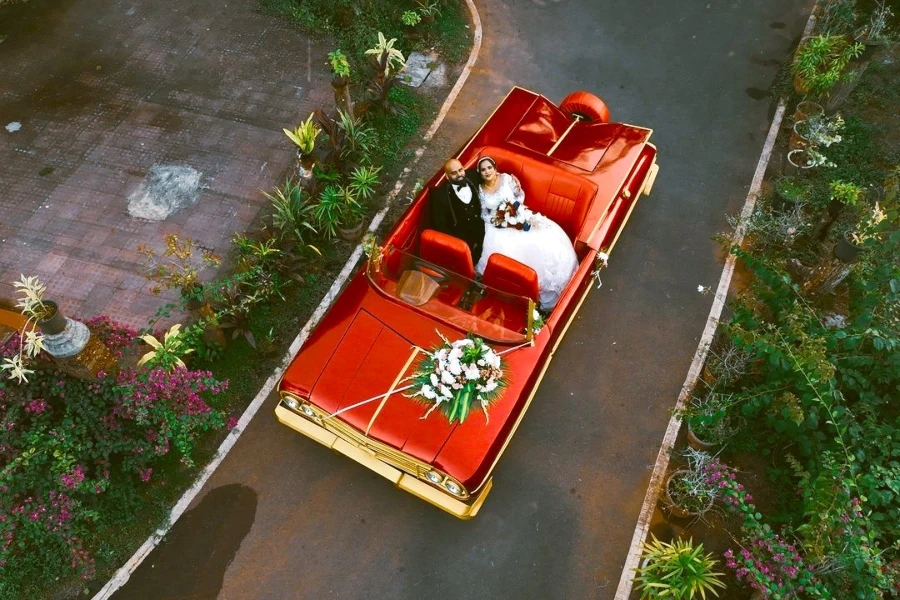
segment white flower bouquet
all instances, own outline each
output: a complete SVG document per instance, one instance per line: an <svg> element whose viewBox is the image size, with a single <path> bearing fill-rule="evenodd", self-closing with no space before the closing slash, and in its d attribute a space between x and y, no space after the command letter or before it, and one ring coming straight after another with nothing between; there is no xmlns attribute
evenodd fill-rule
<svg viewBox="0 0 900 600"><path fill-rule="evenodd" d="M511 227L516 229L528 231L531 227L531 221L534 215L532 211L517 201L511 202L504 200L498 206L494 214L491 218L491 223L498 228L504 228Z"/></svg>
<svg viewBox="0 0 900 600"><path fill-rule="evenodd" d="M480 338L472 336L451 342L441 336L445 342L432 352L425 352L426 356L417 366L416 371L408 378L413 382L414 390L408 397L420 398L432 405L423 418L439 407L451 423L456 419L462 424L469 415L473 404L478 403L487 418L487 408L501 393L506 386L503 373L501 356L492 349Z"/></svg>

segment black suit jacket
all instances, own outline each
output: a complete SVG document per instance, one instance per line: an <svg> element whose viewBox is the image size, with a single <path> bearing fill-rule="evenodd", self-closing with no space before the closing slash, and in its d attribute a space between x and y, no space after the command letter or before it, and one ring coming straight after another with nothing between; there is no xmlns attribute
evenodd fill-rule
<svg viewBox="0 0 900 600"><path fill-rule="evenodd" d="M478 189L481 179L476 169L466 170L466 184L472 191L472 200L468 205L462 202L456 195L449 180L430 191L429 198L429 222L431 228L463 240L468 244L475 265L480 258L484 236L484 223L481 217L481 206L478 196Z"/></svg>

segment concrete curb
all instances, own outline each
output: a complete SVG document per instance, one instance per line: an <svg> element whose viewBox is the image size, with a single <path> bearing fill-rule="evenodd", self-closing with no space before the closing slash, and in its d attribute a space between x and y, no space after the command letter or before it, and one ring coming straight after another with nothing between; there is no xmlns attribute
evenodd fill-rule
<svg viewBox="0 0 900 600"><path fill-rule="evenodd" d="M241 416L238 422L221 443L213 459L173 507L167 523L152 533L127 561L94 596L92 600L106 600L127 582L130 577L184 513L225 458L265 401L314 328L325 314L353 272L363 252L361 245L357 245L323 300L293 341L281 364L267 380ZM425 151L425 145L431 140L455 102L478 58L481 48L483 31L479 14L473 0L465 0L474 24L473 47L460 75L427 132L423 135L423 145L418 148L410 165L405 168L386 199L385 205L374 217L368 228L368 232L375 232L381 223L405 184L405 180Z"/></svg>
<svg viewBox="0 0 900 600"><path fill-rule="evenodd" d="M693 358L666 430L655 464L616 591L615 600L629 600L633 586L634 570L639 565L642 547L648 533L650 522L660 495L671 453L681 426L681 419L677 412L683 408L698 382L701 370L706 360L710 345L716 332L728 293L735 266L736 257L730 253L726 260L700 342ZM748 219L753 213L762 183L785 111L787 103L782 97L778 104L733 237L733 244L740 245L743 241ZM800 40L800 44L809 37L815 24L816 2Z"/></svg>

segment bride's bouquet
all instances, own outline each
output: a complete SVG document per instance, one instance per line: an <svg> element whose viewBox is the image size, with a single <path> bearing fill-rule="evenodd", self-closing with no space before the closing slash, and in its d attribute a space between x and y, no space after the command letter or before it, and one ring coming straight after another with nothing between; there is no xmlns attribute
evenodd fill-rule
<svg viewBox="0 0 900 600"><path fill-rule="evenodd" d="M491 218L491 224L498 228L505 228L510 227L521 230L528 231L531 227L531 223L534 213L518 201L512 202L504 199L498 206L494 214Z"/></svg>

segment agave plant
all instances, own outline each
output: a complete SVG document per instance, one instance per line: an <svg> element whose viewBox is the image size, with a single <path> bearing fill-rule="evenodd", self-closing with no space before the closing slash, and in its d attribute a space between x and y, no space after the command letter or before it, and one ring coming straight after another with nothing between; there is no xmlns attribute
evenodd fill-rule
<svg viewBox="0 0 900 600"><path fill-rule="evenodd" d="M307 236L316 234L317 230L311 221L314 217L313 207L309 201L309 196L302 187L289 178L285 182L282 188L276 188L272 194L266 192L262 194L271 202L272 210L272 223L282 237L289 236L296 248L309 249L320 255L322 254L314 245L307 243Z"/></svg>
<svg viewBox="0 0 900 600"><path fill-rule="evenodd" d="M675 600L691 600L698 596L705 599L707 592L718 598L718 589L727 587L721 580L723 573L716 571L717 562L710 553L704 553L702 544L694 545L692 540L676 540L672 543L662 542L654 537L652 542L645 543L643 549L644 565L635 569L637 589L641 590L641 600L663 598Z"/></svg>
<svg viewBox="0 0 900 600"><path fill-rule="evenodd" d="M358 213L356 209L358 204L349 186L343 186L329 185L322 190L315 209L317 222L322 233L329 238L336 236L338 227L357 217Z"/></svg>
<svg viewBox="0 0 900 600"><path fill-rule="evenodd" d="M382 167L363 166L354 169L351 175L351 179L350 188L357 199L363 201L367 201L372 197L379 182L378 175Z"/></svg>
<svg viewBox="0 0 900 600"><path fill-rule="evenodd" d="M349 160L357 160L360 162L368 162L368 157L374 138L374 133L371 127L364 124L359 120L354 118L347 113L342 111L338 111L340 121L339 125L345 134L345 147L342 153L342 158Z"/></svg>

